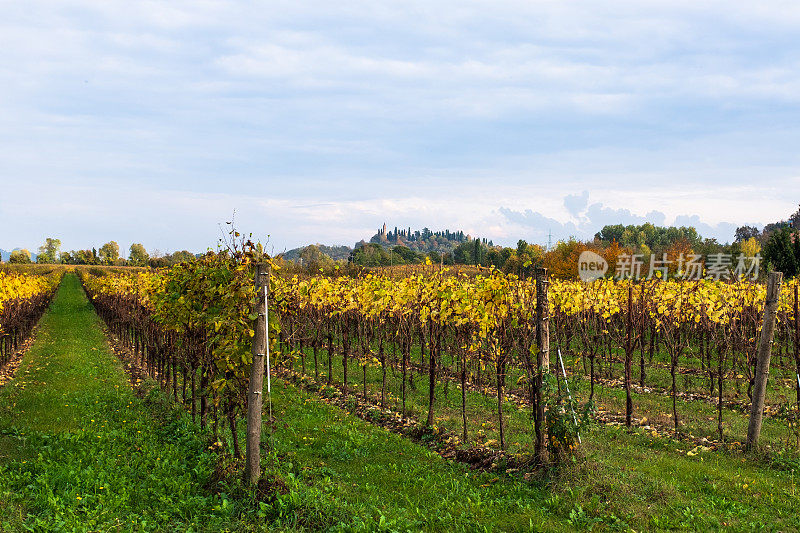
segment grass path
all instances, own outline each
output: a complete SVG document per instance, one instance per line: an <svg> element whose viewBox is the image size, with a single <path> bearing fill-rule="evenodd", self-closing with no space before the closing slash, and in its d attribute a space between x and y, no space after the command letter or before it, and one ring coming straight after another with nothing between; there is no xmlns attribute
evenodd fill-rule
<svg viewBox="0 0 800 533"><path fill-rule="evenodd" d="M106 343L100 323L74 275L66 275L50 309L41 320L35 341L28 351L14 381L0 391L0 531L34 530L43 531L71 530L214 530L225 529L231 523L222 497L204 489L215 463L196 431L179 416L155 421L150 410L129 388L123 370Z"/></svg>

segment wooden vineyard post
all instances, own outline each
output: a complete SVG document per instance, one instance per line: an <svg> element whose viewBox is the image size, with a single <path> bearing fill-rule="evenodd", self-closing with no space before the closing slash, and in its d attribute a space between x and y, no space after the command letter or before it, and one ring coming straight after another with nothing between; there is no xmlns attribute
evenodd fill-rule
<svg viewBox="0 0 800 533"><path fill-rule="evenodd" d="M437 349L433 341L434 334L433 333L432 321L429 318L428 330L430 331L429 338L431 338L429 352L429 407L426 425L432 428L434 421L434 405L435 397L436 371Z"/></svg>
<svg viewBox="0 0 800 533"><path fill-rule="evenodd" d="M645 338L646 322L644 284L640 284L640 301L639 310L640 316L639 320L640 324L639 331L640 361L640 368L639 385L643 390L645 386Z"/></svg>
<svg viewBox="0 0 800 533"><path fill-rule="evenodd" d="M631 392L631 372L633 348L634 344L632 340L633 318L633 286L629 284L628 291L628 304L626 324L625 368L624 369L624 381L626 396L626 418L625 423L627 427L631 427L632 417L632 409L633 411Z"/></svg>
<svg viewBox="0 0 800 533"><path fill-rule="evenodd" d="M782 276L782 272L771 272L768 279L766 299L761 333L757 350L757 365L751 410L746 443L746 449L753 450L757 445L761 429L771 354L771 349L773 340Z"/></svg>
<svg viewBox="0 0 800 533"><path fill-rule="evenodd" d="M536 268L536 296L537 300L536 313L537 367L535 381L535 411L534 420L536 441L535 442L535 453L537 461L541 464L545 464L548 459L548 455L545 431L545 407L543 395L544 374L549 371L549 336L548 273L546 268Z"/></svg>
<svg viewBox="0 0 800 533"><path fill-rule="evenodd" d="M252 353L253 361L249 381L247 403L246 476L246 480L251 484L257 484L260 478L260 450L262 427L263 387L264 373L264 359L268 349L267 326L267 296L269 289L269 271L264 264L256 264L255 283L257 298L254 311L257 315L254 325L254 335L252 345Z"/></svg>
<svg viewBox="0 0 800 533"><path fill-rule="evenodd" d="M797 403L800 407L800 322L798 322L798 317L800 310L798 300L798 285L795 284L794 289L793 315L794 337L794 352L797 382Z"/></svg>

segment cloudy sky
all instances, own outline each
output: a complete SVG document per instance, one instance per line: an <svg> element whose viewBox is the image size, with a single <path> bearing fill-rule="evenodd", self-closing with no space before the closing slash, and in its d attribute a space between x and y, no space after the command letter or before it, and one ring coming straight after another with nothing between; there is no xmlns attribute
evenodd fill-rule
<svg viewBox="0 0 800 533"><path fill-rule="evenodd" d="M573 235L587 238L607 223L693 224L704 235L728 241L739 224L762 224L789 217L800 201L800 4L793 1L507 1L221 2L200 0L163 2L26 0L3 2L0 30L0 248L36 247L48 236L60 237L66 249L100 245L114 238L123 248L140 241L149 249L203 251L215 245L222 225L236 212L236 225L280 250L311 242L351 245L381 225L460 229L508 245L520 238L541 243Z"/></svg>

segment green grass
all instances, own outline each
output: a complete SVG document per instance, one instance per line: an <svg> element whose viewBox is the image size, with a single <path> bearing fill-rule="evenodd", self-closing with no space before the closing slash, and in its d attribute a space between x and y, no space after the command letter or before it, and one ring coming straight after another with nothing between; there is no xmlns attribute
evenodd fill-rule
<svg viewBox="0 0 800 533"><path fill-rule="evenodd" d="M275 453L266 455L267 473L285 478L289 491L269 502L257 502L235 482L228 487L232 494L217 494L224 487L211 482L216 459L208 450L205 435L189 422L186 415L159 406L167 400L155 390L147 400L139 400L129 388L123 371L106 344L98 320L73 275L68 275L40 326L36 341L26 356L16 380L0 393L0 428L4 451L0 460L1 530L103 530L108 528L134 531L299 529L356 531L393 530L493 530L564 529L558 518L545 514L546 490L521 481L499 482L496 475L472 472L421 447L324 404L277 381L276 410L284 425L275 432Z"/></svg>
<svg viewBox="0 0 800 533"><path fill-rule="evenodd" d="M224 496L205 489L216 463L198 432L181 417L166 416L156 420L145 402L134 395L117 360L107 346L98 319L84 295L75 275L67 275L48 313L41 320L37 337L14 381L0 392L0 498L3 502L0 530L105 530L118 527L122 530L219 530L231 525L231 512L223 506Z"/></svg>
<svg viewBox="0 0 800 533"><path fill-rule="evenodd" d="M506 475L473 471L463 465L447 461L425 448L319 401L315 397L277 379L273 395L278 427L273 438L278 464L275 468L285 477L295 481L294 487L303 494L310 490L314 497L300 500L314 508L315 500L340 502L348 516L354 516L353 524L364 524L364 531L380 529L439 531L481 531L486 530L519 531L538 530L557 531L565 529L564 520L549 512L547 505L548 492L544 486L526 482Z"/></svg>
<svg viewBox="0 0 800 533"><path fill-rule="evenodd" d="M316 515L319 506L336 503L368 531L382 521L400 530L498 530L503 531L592 529L613 530L749 530L786 531L800 528L793 501L799 492L794 475L800 471L796 456L780 458L749 457L737 452L692 451L693 446L639 431L593 425L584 436L586 459L548 473L544 478L527 482L517 474L475 472L441 458L419 446L319 401L315 396L276 379L273 394L278 426L273 437L278 461L272 469L291 481L298 494L290 507L294 513L283 514L278 521L285 526Z"/></svg>
<svg viewBox="0 0 800 533"><path fill-rule="evenodd" d="M793 514L791 502L796 494L795 473L800 472L797 453L791 450L758 457L748 457L739 452L693 450L695 444L673 441L670 432L653 435L650 431L593 425L584 437L586 461L551 473L540 505L546 510L545 516L561 519L561 527L571 522L581 527L635 528L644 530L682 528L750 530L761 527L778 530L798 529L800 522ZM472 442L497 438L495 398L471 391L468 395L468 420ZM701 401L678 403L682 429L697 436L715 436L716 412L714 407ZM460 390L452 383L447 397L441 384L437 384L437 424L460 435ZM532 443L529 414L507 402L505 409L511 450ZM671 411L671 398L652 394L634 394L638 415L666 417ZM407 409L424 421L427 411L427 375L417 375L415 388L408 388ZM787 430L776 420L766 419L761 440L775 451L781 448ZM600 404L624 413L624 390L598 386L596 391ZM726 433L744 436L747 422L745 414L726 409ZM303 459L293 462L311 467L320 457L303 445L308 443L297 438L290 444ZM380 392L380 368L369 367L367 374L368 391L375 396ZM355 362L350 369L352 391L360 393L363 386L361 369ZM399 376L394 379L389 375L390 407L399 408ZM333 366L335 382L341 383L341 358L337 356ZM503 486L512 490L520 480L501 476ZM351 475L348 461L343 461L337 475L344 477ZM286 415L295 428L300 414L293 410ZM281 392L293 402L298 394L293 388ZM307 432L302 435L309 439L319 439L319 435ZM577 393L582 396L588 388L584 382ZM320 362L328 363L325 351L320 353ZM317 424L324 424L325 416L319 416ZM325 380L326 363L320 379ZM668 428L671 421L663 418ZM306 369L313 375L313 366ZM283 443L285 437L275 438Z"/></svg>
<svg viewBox="0 0 800 533"><path fill-rule="evenodd" d="M471 389L467 393L466 407L468 431L468 445L484 445L487 441L492 442L491 447L498 449L499 433L496 393L485 394ZM680 432L697 438L718 439L716 406L702 400L686 401L679 398L677 404ZM505 400L503 410L508 453L531 453L534 435L531 430L530 409ZM461 396L460 384L453 379L446 388L443 380L436 383L435 424L460 438L462 434ZM647 419L646 425L655 425L661 433L673 433L672 400L668 395L632 392L634 416L637 420ZM406 387L406 409L408 414L422 421L426 420L428 409L428 373L414 375L414 386ZM594 401L598 408L609 414L624 418L625 408L625 393L623 388L606 386L596 383ZM785 422L766 416L762 426L761 443L776 451L794 439ZM736 409L723 408L724 435L727 442L742 442L746 434L749 413ZM387 369L387 406L400 412L402 375L398 370ZM359 362L351 357L349 361L349 390L359 394L363 392L363 371ZM380 366L368 365L367 370L367 394L379 399L382 378ZM577 399L583 402L589 398L588 378L571 383L571 391ZM342 356L335 353L333 360L333 381L341 386L343 379ZM327 350L320 350L318 357L321 383L327 381ZM306 355L306 374L314 376L313 357ZM295 360L294 369L300 371L300 363ZM515 382L508 378L507 383Z"/></svg>
<svg viewBox="0 0 800 533"><path fill-rule="evenodd" d="M273 380L273 405L277 420L270 453L264 455L265 476L282 480L286 490L260 502L234 479L221 482L213 475L216 467L233 472L241 464L228 458L220 465L218 455L209 450L208 436L157 390L141 400L129 388L125 374L106 344L99 322L72 274L66 276L50 311L42 318L36 339L14 381L0 391L0 531L321 531L447 531L684 530L785 531L800 529L800 518L795 511L795 473L800 473L797 456L748 457L736 452L703 452L687 455L692 446L636 431L592 425L584 436L585 459L526 481L520 474L476 472L319 400L316 396L279 380ZM422 375L416 388L424 392ZM459 392L451 386L451 398Z"/></svg>

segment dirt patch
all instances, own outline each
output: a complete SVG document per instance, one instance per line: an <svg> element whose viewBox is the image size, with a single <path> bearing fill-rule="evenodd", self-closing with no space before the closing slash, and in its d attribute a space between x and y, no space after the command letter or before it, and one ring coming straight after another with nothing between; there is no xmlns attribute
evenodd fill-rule
<svg viewBox="0 0 800 533"><path fill-rule="evenodd" d="M290 490L287 484L280 478L273 475L267 475L259 480L256 489L256 500L267 503L271 503L275 500L277 495L289 494Z"/></svg>

